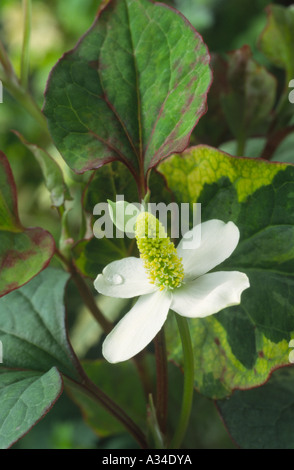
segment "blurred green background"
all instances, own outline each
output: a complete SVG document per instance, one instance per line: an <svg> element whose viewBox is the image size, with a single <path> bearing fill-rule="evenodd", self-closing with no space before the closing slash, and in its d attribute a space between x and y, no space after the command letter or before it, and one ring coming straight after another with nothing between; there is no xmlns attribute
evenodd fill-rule
<svg viewBox="0 0 294 470"><path fill-rule="evenodd" d="M17 186L20 217L25 226L41 226L48 230L58 239L60 227L57 212L52 208L49 195L44 185L39 167L33 156L20 142L11 129L17 130L29 141L42 145L42 132L39 126L15 100L4 90L4 99L0 107L0 148L7 156L12 167ZM51 69L64 52L72 48L80 37L92 24L99 4L98 0L33 0L29 89L41 108L43 103L43 95L47 79ZM247 44L252 48L254 58L264 65L270 66L256 47L256 42L266 23L266 6L271 2L288 6L291 2L280 1L270 2L264 0L174 0L165 2L180 10L200 33L211 52L225 53ZM20 448L42 449L103 448L133 448L137 446L132 439L125 435L99 440L83 421L79 410L64 394L51 412L13 447ZM228 436L219 418L213 403L200 396L195 395L195 411L198 415L199 423L196 427L191 425L186 445L195 448L236 448ZM0 9L0 38L6 49L17 73L19 73L23 30L23 13L21 0L1 0ZM65 173L67 182L74 196L72 204L71 220L77 231L80 224L80 209L76 201L81 198L82 184L90 175L77 176L65 165L55 149L51 149L52 154L60 163ZM73 286L70 285L67 293L69 325L73 325L80 301ZM88 357L94 356L90 349L84 354Z"/></svg>

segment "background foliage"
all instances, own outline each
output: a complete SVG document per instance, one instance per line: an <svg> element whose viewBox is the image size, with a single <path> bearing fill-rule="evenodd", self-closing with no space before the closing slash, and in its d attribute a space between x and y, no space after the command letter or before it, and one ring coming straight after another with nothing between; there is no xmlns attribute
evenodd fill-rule
<svg viewBox="0 0 294 470"><path fill-rule="evenodd" d="M204 375L197 364L198 389L209 398L222 398L245 381L255 386L265 381L270 370L287 361L289 334L294 330L292 293L285 295L288 307L284 309L277 332L267 316L266 291L276 286L287 291L293 271L293 249L290 242L293 238L293 167L281 165L281 175L276 167L265 173L264 180L260 183L249 160L245 160L240 174L234 175L234 164L224 153L219 153L217 161L224 163L215 171L215 152L202 146L198 151L196 172L186 167L186 181L181 178L182 162L178 172L173 172L169 160L158 169L165 177L169 188L181 202L193 202L196 196L206 209L206 218L218 217L218 206L241 228L242 242L235 255L224 268L243 267L255 286L256 316L250 321L241 320L234 328L229 325L227 311L222 312L218 322L214 318L193 324L193 334L197 339L200 329L208 328L211 338L198 348L213 350L219 361L208 359ZM208 100L208 111L191 135L191 145L206 144L236 155L251 157L264 156L275 161L293 163L293 109L281 102L281 122L272 138L271 131L274 121L273 110L288 78L294 78L289 64L293 64L293 43L290 39L283 51L275 50L270 29L261 35L267 25L266 0L174 0L167 3L179 9L199 31L212 54L214 81ZM4 103L0 105L0 149L7 155L12 169L18 192L18 210L21 220L21 234L26 233L24 227L41 227L51 233L57 243L60 237L58 213L52 207L61 205L64 199L70 199L59 174L54 173L54 182L46 177L51 170L37 163L44 160L40 149L32 148L28 142L46 143L47 137L43 130L4 89ZM293 375L290 368L278 371L264 387L234 393L232 399L218 402L218 407L237 443L243 447L285 447L285 440L291 436L291 420ZM33 19L31 45L29 87L41 107L49 72L64 52L72 48L80 37L91 25L99 4L98 0L51 0L50 4L42 0L34 0L33 5ZM50 413L14 446L20 448L133 448L137 445L114 423L113 434L103 428L103 414L95 417L87 415L87 422L95 428L97 422L101 423L100 439L83 420L79 407L63 394ZM217 414L213 402L197 393L193 404L193 416L197 416L196 426L192 417L184 446L188 448L234 448ZM71 280L66 289L67 315L71 340L78 357L85 360L97 359L97 344L102 334L81 302ZM65 216L71 228L72 244L87 235L87 221L81 212L79 201L83 198L86 210L91 213L93 204L100 196L91 184L84 189L92 174L77 175L66 165L53 147L50 152L62 168L73 199L67 203L71 209ZM37 371L9 379L9 387L29 383L42 398L43 408L34 411L36 420L42 415L42 411L56 400L61 387L59 373L51 367L50 357L46 356ZM2 0L0 7L0 35L16 70L19 71L22 36L22 14L19 0ZM94 247L99 252L102 247L105 258L93 263L93 241L84 240L74 247L75 262L81 272L93 278L109 260L114 248L102 242ZM136 191L134 182L124 183L117 176L122 170L118 163L105 167L94 178L106 181L105 176L110 171L117 193L127 193L131 201ZM285 410L277 408L268 416L264 411L280 393L285 399L289 413L281 426L280 441L275 440L276 430L267 425L285 415ZM225 354L229 354L229 367L221 384L212 379L212 373L222 375L223 365L215 338L223 337L225 331L227 335ZM64 336L54 348L62 348L64 359L61 370L65 367L69 376L76 373L72 366L73 356ZM176 403L182 377L178 369L170 363L170 379L176 386L171 386L170 409ZM118 310L124 312L130 307L127 303L116 305L99 298L98 303L109 319L114 320ZM171 196L160 175L155 173L150 181L163 201L169 201ZM276 8L268 27L274 29L282 15L280 6L288 2L271 2ZM256 245L264 248L264 261L252 270ZM55 392L44 396L41 391L49 376L56 384ZM280 225L279 216L290 227L288 231L271 231L271 224ZM169 340L173 361L182 363L176 353L178 346ZM125 365L117 371L132 376L131 365ZM108 187L102 187L103 199L114 197ZM259 442L260 426L268 427L265 439ZM252 227L241 226L245 216L253 219ZM119 255L127 253L128 247L123 244L115 249ZM85 368L95 383L95 374L85 361ZM128 389L122 397L124 407L128 407ZM246 297L243 305L235 311L237 320L242 309L246 309ZM99 372L107 377L107 366L99 365ZM17 291L11 294L16 306L20 295ZM257 237L260 228L266 229L261 242ZM272 196L267 186L273 184L277 197ZM264 214L263 209L269 203L272 214ZM281 133L286 126L292 126L286 137ZM242 202L249 196L252 202L250 208ZM214 170L213 178L207 170L207 161ZM57 297L62 295L61 287L57 285L55 291ZM169 324L169 337L173 338L173 325ZM249 250L253 256L249 262L245 255ZM176 423L176 415L171 412L170 421ZM251 348L251 343L260 345L257 351ZM191 193L188 179L195 184ZM7 345L13 340L7 332ZM175 168L180 157L175 157L173 164ZM250 410L250 421L243 421ZM243 337L244 327L247 333L244 346ZM241 433L244 422L248 431ZM50 340L40 336L40 343ZM54 260L50 267L59 267ZM273 259L266 259L270 251ZM279 261L285 257L282 268Z"/></svg>

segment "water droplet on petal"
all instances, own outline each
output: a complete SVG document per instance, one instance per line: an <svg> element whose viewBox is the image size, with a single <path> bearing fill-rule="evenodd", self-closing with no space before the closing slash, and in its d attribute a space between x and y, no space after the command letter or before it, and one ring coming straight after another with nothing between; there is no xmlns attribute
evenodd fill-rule
<svg viewBox="0 0 294 470"><path fill-rule="evenodd" d="M123 284L124 280L122 276L118 274L113 274L115 275L109 276L108 275L107 279L110 283L115 285L119 285Z"/></svg>

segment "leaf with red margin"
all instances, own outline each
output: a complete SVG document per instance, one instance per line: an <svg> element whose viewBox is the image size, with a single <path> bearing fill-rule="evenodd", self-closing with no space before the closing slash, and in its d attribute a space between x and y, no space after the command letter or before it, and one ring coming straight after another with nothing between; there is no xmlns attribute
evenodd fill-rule
<svg viewBox="0 0 294 470"><path fill-rule="evenodd" d="M182 151L188 144L192 130L206 109L206 98L211 80L208 51L200 36L180 13L166 5L145 0L112 0L99 13L93 25L73 50L65 54L53 69L47 86L44 112L47 117L52 138L69 166L78 173L97 168L110 161L119 160L126 164L134 175L145 173L171 153Z"/></svg>
<svg viewBox="0 0 294 470"><path fill-rule="evenodd" d="M0 416L0 449L4 449L8 448L12 445L32 428L39 420L43 418L52 407L61 394L63 387L61 375L57 369L54 367L44 374L33 371L15 371L4 369L0 369L0 399L1 403Z"/></svg>
<svg viewBox="0 0 294 470"><path fill-rule="evenodd" d="M294 166L281 163L270 163L262 159L242 158L233 157L207 146L198 146L189 149L181 155L175 155L161 164L159 170L166 178L169 187L174 193L177 202L201 203L201 221L216 219L235 222L240 232L240 239L238 245L230 257L221 264L215 267L215 271L237 271L247 273L251 287L243 292L240 305L228 307L213 315L202 318L190 318L189 323L194 353L195 385L202 394L212 398L222 398L229 395L235 388L246 389L263 384L268 378L272 371L289 363L289 340L294 337L294 297L293 293L294 279L294 214L293 210L294 190ZM182 350L175 322L170 314L166 323L167 348L169 352L170 359L183 366Z"/></svg>
<svg viewBox="0 0 294 470"><path fill-rule="evenodd" d="M220 94L220 99L222 108L230 128L233 134L239 142L245 142L248 136L266 130L269 124L270 114L275 104L277 83L275 77L253 59L250 47L245 45L241 48L230 52L228 55L226 75L223 79L226 81L226 85Z"/></svg>
<svg viewBox="0 0 294 470"><path fill-rule="evenodd" d="M19 439L48 412L58 398L62 390L62 378L61 374L75 381L81 381L81 367L68 340L67 329L65 320L64 291L69 278L69 274L49 267L25 285L0 299L0 333L3 364L0 367L0 448L5 448L10 446Z"/></svg>
<svg viewBox="0 0 294 470"><path fill-rule="evenodd" d="M244 143L249 136L264 134L273 118L272 112L275 104L277 83L275 77L253 59L250 47L246 45L239 49L233 50L225 56L217 54L212 55L211 65L213 71L214 81L208 96L208 112L201 121L197 133L203 136L201 140L207 142L211 145L217 146L231 139L232 134L240 144Z"/></svg>
<svg viewBox="0 0 294 470"><path fill-rule="evenodd" d="M273 64L286 70L287 74L287 82L294 77L294 50L293 46L294 36L294 5L291 5L287 8L281 5L269 5L267 8L268 19L267 24L260 36L259 41L259 48Z"/></svg>
<svg viewBox="0 0 294 470"><path fill-rule="evenodd" d="M294 449L294 429L293 425L294 415L294 398L293 394L294 380L294 371L293 367L288 367L275 371L268 381L264 386L245 391L235 390L231 397L225 400L221 400L217 401L217 406L228 430L231 436L240 447L246 449Z"/></svg>
<svg viewBox="0 0 294 470"><path fill-rule="evenodd" d="M6 156L0 151L0 297L21 286L26 283L47 266L55 250L55 243L53 237L46 231L40 228L31 228L27 229L22 226L18 216L16 188L11 169Z"/></svg>

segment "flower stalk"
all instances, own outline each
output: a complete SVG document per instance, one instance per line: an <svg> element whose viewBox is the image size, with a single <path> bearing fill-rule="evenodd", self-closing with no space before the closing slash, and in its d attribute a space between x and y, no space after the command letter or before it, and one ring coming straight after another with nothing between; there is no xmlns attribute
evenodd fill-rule
<svg viewBox="0 0 294 470"><path fill-rule="evenodd" d="M183 396L180 416L177 428L170 444L170 449L178 449L180 448L186 433L189 422L192 407L194 388L194 362L193 351L188 321L183 317L177 314L175 314L178 327L181 339L183 353L184 371L184 381Z"/></svg>
<svg viewBox="0 0 294 470"><path fill-rule="evenodd" d="M109 397L90 380L87 376L83 374L82 380L83 379L82 383L75 382L71 379L64 377L66 385L68 386L69 390L81 392L85 394L95 401L99 406L103 406L107 411L119 421L134 438L137 441L141 448L145 449L149 447L148 446L145 435L132 419L128 416L122 408L121 408Z"/></svg>
<svg viewBox="0 0 294 470"><path fill-rule="evenodd" d="M164 436L166 433L167 424L168 402L168 378L167 359L165 337L164 328L162 328L155 338L154 341L155 346L156 366L156 377L157 389L156 400L157 420L161 431Z"/></svg>
<svg viewBox="0 0 294 470"><path fill-rule="evenodd" d="M23 44L22 48L21 65L21 76L20 80L22 85L25 90L28 86L29 68L29 53L30 45L31 25L32 7L31 0L23 0L24 23Z"/></svg>

